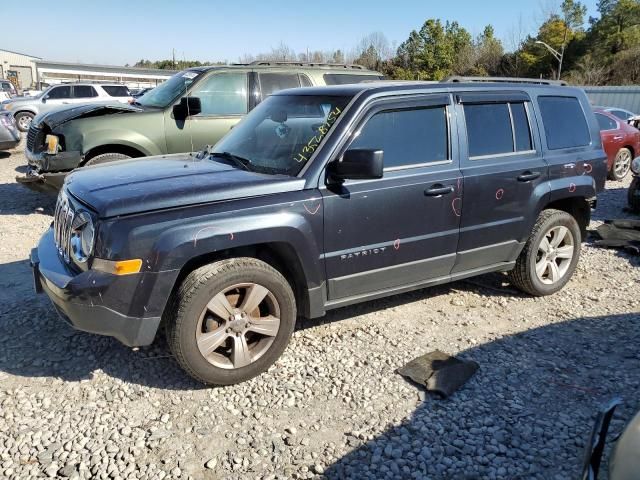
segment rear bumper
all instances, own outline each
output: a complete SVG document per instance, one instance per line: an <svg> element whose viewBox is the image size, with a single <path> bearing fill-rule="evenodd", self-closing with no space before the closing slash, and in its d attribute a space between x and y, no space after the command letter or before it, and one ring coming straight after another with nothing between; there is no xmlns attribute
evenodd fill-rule
<svg viewBox="0 0 640 480"><path fill-rule="evenodd" d="M32 250L31 255L35 289L37 293L44 292L49 297L62 319L78 330L114 337L127 346L145 346L153 342L161 320L160 312L156 309L151 310L150 315L132 316L121 312L137 299L146 302L152 300L136 290L134 286L140 284L143 277L157 284L160 278L152 278L145 274L118 276L91 270L80 273L72 272L60 258L53 241L53 234L51 228L42 238L37 248ZM173 272L151 274L171 282L175 277ZM145 312L147 307L141 307Z"/></svg>

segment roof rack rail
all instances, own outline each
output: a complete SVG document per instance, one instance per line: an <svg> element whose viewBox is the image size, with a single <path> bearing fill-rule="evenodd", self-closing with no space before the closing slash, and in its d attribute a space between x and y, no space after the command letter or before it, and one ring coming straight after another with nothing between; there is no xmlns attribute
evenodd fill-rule
<svg viewBox="0 0 640 480"><path fill-rule="evenodd" d="M309 62L287 61L269 61L257 60L249 63L248 65L255 66L295 66L326 67L352 69L364 70L366 68L364 66L355 64L331 63L319 62Z"/></svg>
<svg viewBox="0 0 640 480"><path fill-rule="evenodd" d="M491 77L469 76L450 76L440 81L443 83L481 82L492 83L510 83L533 84L546 85L567 86L568 82L561 80L553 80L533 78L505 77Z"/></svg>

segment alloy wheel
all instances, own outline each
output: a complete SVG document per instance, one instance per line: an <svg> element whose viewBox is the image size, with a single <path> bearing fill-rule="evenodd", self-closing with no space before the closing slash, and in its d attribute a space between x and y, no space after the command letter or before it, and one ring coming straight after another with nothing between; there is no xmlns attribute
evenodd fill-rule
<svg viewBox="0 0 640 480"><path fill-rule="evenodd" d="M622 178L626 176L629 171L632 160L631 153L627 149L623 149L617 154L614 167L616 176L618 178Z"/></svg>
<svg viewBox="0 0 640 480"><path fill-rule="evenodd" d="M208 303L200 315L196 332L196 340L199 351L208 362L217 367L227 369L235 369L244 367L257 360L267 352L273 343L280 327L280 307L274 295L264 286L254 283L244 283L234 285L215 295Z"/></svg>
<svg viewBox="0 0 640 480"><path fill-rule="evenodd" d="M22 115L18 120L18 126L19 126L21 130L26 131L30 128L30 125L32 121L31 117L27 115Z"/></svg>
<svg viewBox="0 0 640 480"><path fill-rule="evenodd" d="M566 274L571 264L574 254L575 240L571 231L566 226L555 226L548 231L543 237L538 247L535 266L535 271L538 278L542 283L549 285L559 282Z"/></svg>

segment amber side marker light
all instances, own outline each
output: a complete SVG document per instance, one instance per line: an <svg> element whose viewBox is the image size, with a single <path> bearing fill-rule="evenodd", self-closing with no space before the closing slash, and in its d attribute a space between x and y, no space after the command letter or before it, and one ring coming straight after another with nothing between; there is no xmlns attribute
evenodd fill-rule
<svg viewBox="0 0 640 480"><path fill-rule="evenodd" d="M117 261L110 261L96 258L93 262L92 267L93 269L98 270L116 275L125 275L139 273L142 266L142 259L136 259Z"/></svg>

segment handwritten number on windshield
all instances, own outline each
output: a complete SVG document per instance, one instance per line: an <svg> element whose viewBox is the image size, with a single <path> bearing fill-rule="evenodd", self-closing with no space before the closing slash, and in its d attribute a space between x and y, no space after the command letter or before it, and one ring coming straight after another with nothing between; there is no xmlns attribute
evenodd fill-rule
<svg viewBox="0 0 640 480"><path fill-rule="evenodd" d="M309 140L307 144L302 147L302 151L295 156L294 155L294 160L299 163L308 161L330 129L337 119L341 112L340 108L336 106L333 110L330 111L324 123L317 129L318 133Z"/></svg>

